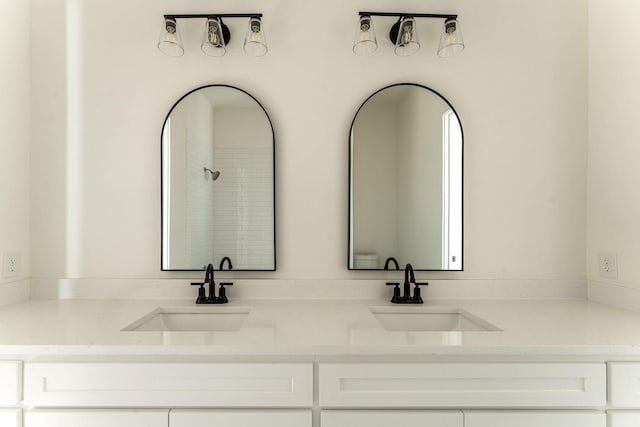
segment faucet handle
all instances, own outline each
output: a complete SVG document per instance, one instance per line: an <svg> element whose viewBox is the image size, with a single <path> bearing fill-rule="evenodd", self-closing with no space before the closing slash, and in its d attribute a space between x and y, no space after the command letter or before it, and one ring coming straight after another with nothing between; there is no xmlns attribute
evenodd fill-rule
<svg viewBox="0 0 640 427"><path fill-rule="evenodd" d="M203 304L206 299L206 295L204 285L206 284L203 282L191 282L191 286L201 286L198 290L198 296L196 302L196 304L201 304L202 302Z"/></svg>
<svg viewBox="0 0 640 427"><path fill-rule="evenodd" d="M225 285L226 286L233 286L233 283L229 282L221 283L223 282L219 283L220 288L219 289L219 296L217 302L217 303L221 304L228 303L228 299L226 295Z"/></svg>
<svg viewBox="0 0 640 427"><path fill-rule="evenodd" d="M396 303L401 300L400 293L399 282L387 282L386 285L389 286L394 286L392 299L390 300L392 303Z"/></svg>
<svg viewBox="0 0 640 427"><path fill-rule="evenodd" d="M417 283L416 281L415 285L414 290L413 300L415 303L422 304L423 300L421 296L421 292L419 286L428 286L428 282L422 283Z"/></svg>

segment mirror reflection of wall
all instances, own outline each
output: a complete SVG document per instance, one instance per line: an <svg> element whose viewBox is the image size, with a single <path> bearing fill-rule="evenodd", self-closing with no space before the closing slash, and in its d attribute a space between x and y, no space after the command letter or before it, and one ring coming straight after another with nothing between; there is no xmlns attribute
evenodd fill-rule
<svg viewBox="0 0 640 427"><path fill-rule="evenodd" d="M227 86L209 86L192 92L178 102L170 112L163 129L163 249L162 270L199 270L211 262L216 266L223 257L230 257L235 270L275 270L274 201L274 142L271 124L263 108L246 92Z"/></svg>
<svg viewBox="0 0 640 427"><path fill-rule="evenodd" d="M418 85L404 84L391 86L376 93L365 102L357 113L351 129L350 226L349 269L382 269L387 258L394 257L403 266L408 263L421 270L462 270L462 130L456 114L446 100L427 88Z"/></svg>

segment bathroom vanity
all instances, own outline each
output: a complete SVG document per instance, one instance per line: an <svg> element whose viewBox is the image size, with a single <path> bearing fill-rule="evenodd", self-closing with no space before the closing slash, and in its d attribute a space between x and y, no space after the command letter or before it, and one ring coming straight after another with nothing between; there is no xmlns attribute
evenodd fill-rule
<svg viewBox="0 0 640 427"><path fill-rule="evenodd" d="M409 317L389 322L378 317L396 313L398 307L381 300L255 300L234 300L226 307L207 307L213 315L242 317L207 330L195 331L179 319L159 326L162 320L137 330L154 316L202 312L202 306L195 311L191 300L162 300L33 300L0 309L0 399L2 427L105 426L193 427L214 425L245 426L305 426L342 427L358 425L415 427L429 425L448 427L541 426L625 427L640 424L640 329L640 315L583 300L429 301L422 307L400 307L413 317L433 313L458 313L457 324L430 322L436 330L420 330Z"/></svg>

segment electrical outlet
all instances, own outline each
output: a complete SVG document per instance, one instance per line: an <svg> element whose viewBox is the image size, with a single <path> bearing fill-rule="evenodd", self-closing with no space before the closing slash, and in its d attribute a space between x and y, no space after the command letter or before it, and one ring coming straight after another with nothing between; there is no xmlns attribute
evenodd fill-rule
<svg viewBox="0 0 640 427"><path fill-rule="evenodd" d="M616 253L598 253L598 258L599 276L601 277L617 279L618 278L617 255Z"/></svg>
<svg viewBox="0 0 640 427"><path fill-rule="evenodd" d="M3 259L3 278L10 278L19 277L20 273L20 253L5 253Z"/></svg>

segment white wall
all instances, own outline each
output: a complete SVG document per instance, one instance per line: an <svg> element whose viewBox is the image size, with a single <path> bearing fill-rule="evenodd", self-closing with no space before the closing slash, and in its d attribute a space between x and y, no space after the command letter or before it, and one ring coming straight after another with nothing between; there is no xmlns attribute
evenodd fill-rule
<svg viewBox="0 0 640 427"><path fill-rule="evenodd" d="M439 269L442 265L442 238L443 220L442 216L443 196L442 188L443 182L443 113L449 109L448 105L428 91L412 91L401 104L398 114L403 135L398 148L398 188L404 190L399 193L399 206L406 207L399 212L398 233L400 237L398 256L402 264L409 262L414 266L426 269Z"/></svg>
<svg viewBox="0 0 640 427"><path fill-rule="evenodd" d="M4 46L0 61L0 129L2 133L0 140L0 261L5 252L20 253L20 278L2 279L2 260L0 264L0 304L14 300L17 283L29 277L29 195L30 169L29 165L30 113L30 54L29 19L30 9L28 1L0 0L0 8L3 22Z"/></svg>
<svg viewBox="0 0 640 427"><path fill-rule="evenodd" d="M98 0L70 0L67 17L61 0L33 0L34 123L39 123L34 135L31 166L39 172L33 186L31 229L35 277L200 277L160 272L160 130L166 112L184 92L207 83L227 83L250 91L267 109L275 126L277 153L277 221L278 271L258 277L314 279L379 277L369 272L347 272L348 132L355 110L369 94L388 84L408 81L430 86L445 96L459 112L465 133L465 271L461 273L433 273L427 277L519 279L584 279L587 87L586 4L581 0L522 2L507 0L404 0L401 10L459 13L468 49L458 57L442 61L434 55L441 22L419 21L423 48L415 57L395 58L389 43L382 40L393 19L376 21L381 48L371 57L355 57L350 49L358 11L371 8L371 1L251 0L192 1L146 0L111 3ZM246 22L228 20L234 35L226 58L208 58L199 51L202 23L185 23L183 31L186 53L180 60L163 56L155 47L163 12L248 11L261 10L271 51L263 58L251 58L243 54L240 43ZM48 31L51 22L66 26L70 38L68 48ZM301 30L309 20L322 24L313 27L310 38ZM562 43L558 42L557 28L562 28Z"/></svg>
<svg viewBox="0 0 640 427"><path fill-rule="evenodd" d="M640 108L640 58L636 48L640 42L640 29L637 24L637 19L640 14L640 3L635 0L589 0L589 114L588 175L587 272L594 298L613 302L611 293L618 293L617 303L627 306L640 307L640 298L623 288L640 289L640 203L639 178L640 146L637 139L640 134L640 122L638 115ZM599 278L597 256L599 252L617 252L619 274L617 280ZM614 286L607 287L603 295L603 283Z"/></svg>
<svg viewBox="0 0 640 427"><path fill-rule="evenodd" d="M358 120L354 122L354 140L352 158L353 178L353 192L358 195L353 197L353 254L374 254L378 256L377 268L383 268L387 257L398 257L398 231L396 227L398 215L398 167L396 143L398 134L397 121L394 115L388 113L398 107L394 104L375 102L366 103L359 112Z"/></svg>

